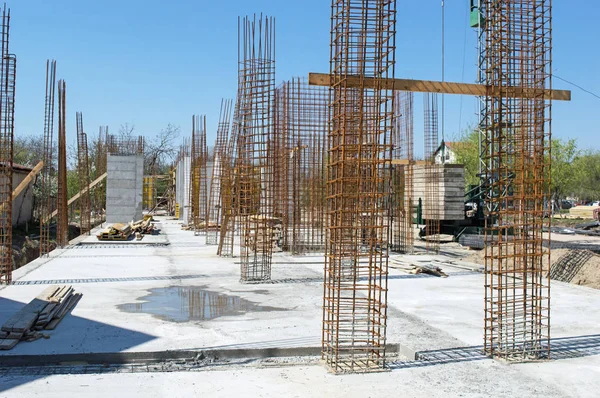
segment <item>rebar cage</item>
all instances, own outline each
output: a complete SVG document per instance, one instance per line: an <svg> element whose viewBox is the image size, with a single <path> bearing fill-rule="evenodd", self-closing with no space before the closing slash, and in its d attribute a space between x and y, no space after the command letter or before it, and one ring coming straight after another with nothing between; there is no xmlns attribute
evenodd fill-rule
<svg viewBox="0 0 600 398"><path fill-rule="evenodd" d="M484 177L486 181L487 208L485 262L485 320L484 349L490 356L513 360L526 360L547 357L550 352L550 318L549 238L542 236L543 229L551 225L546 208L549 196L551 100L544 100L543 89L538 96L531 98L487 97L482 112ZM482 15L486 18L483 33L485 46L482 58L485 83L489 86L545 89L551 87L551 0L507 1L482 1Z"/></svg>
<svg viewBox="0 0 600 398"><path fill-rule="evenodd" d="M384 89L383 80L394 76L396 2L392 0L332 0L330 75L332 84L328 143L327 200L328 222L324 284L322 352L324 361L332 372L366 372L384 368L386 343L389 209L391 150L390 140L394 111L394 96L392 91ZM358 76L361 87L351 88L348 81L350 76ZM374 78L374 88L364 88L364 77Z"/></svg>

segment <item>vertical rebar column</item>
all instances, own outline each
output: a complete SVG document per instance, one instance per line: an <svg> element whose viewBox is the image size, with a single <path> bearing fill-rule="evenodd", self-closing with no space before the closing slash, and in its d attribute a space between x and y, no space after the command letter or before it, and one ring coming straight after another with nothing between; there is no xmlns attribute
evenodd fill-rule
<svg viewBox="0 0 600 398"><path fill-rule="evenodd" d="M66 144L66 84L64 80L58 80L58 166L57 219L56 240L58 246L63 247L68 246L68 202L67 179Z"/></svg>
<svg viewBox="0 0 600 398"><path fill-rule="evenodd" d="M41 174L41 187L40 219L40 256L43 256L51 251L50 238L50 224L51 220L53 191L52 186L53 152L54 107L55 101L55 92L56 82L55 78L56 72L56 61L52 61L48 60L46 67L46 84L45 105L44 128L44 145L43 156L44 165Z"/></svg>
<svg viewBox="0 0 600 398"><path fill-rule="evenodd" d="M213 161L208 210L206 240L206 245L216 245L218 242L222 212L221 192L223 185L223 175L224 167L223 162L226 157L227 141L229 132L232 102L231 100L222 100L218 126L217 129L217 136L213 153Z"/></svg>
<svg viewBox="0 0 600 398"><path fill-rule="evenodd" d="M400 91L396 93L394 131L392 136L393 146L393 159L403 160L404 164L393 167L395 207L393 231L393 245L395 250L401 253L414 253L414 229L413 225L414 215L413 205L414 187L413 183L414 167L414 112L413 108L414 96L411 92Z"/></svg>
<svg viewBox="0 0 600 398"><path fill-rule="evenodd" d="M89 162L88 153L87 136L84 131L83 124L82 113L77 111L76 116L77 135L78 151L78 169L79 185L81 193L79 198L80 218L80 234L90 233L91 227L91 202L89 189L86 189L90 184Z"/></svg>
<svg viewBox="0 0 600 398"><path fill-rule="evenodd" d="M327 196L328 230L324 279L323 323L322 351L325 362L332 372L363 372L381 370L385 365L387 309L389 183L384 177L388 176L391 160L391 145L388 141L392 128L394 96L392 91L384 89L383 80L394 76L396 2L392 0L332 0L331 57L330 69L332 88L330 111ZM358 77L361 87L349 88L349 76ZM365 77L373 78L375 88L364 88Z"/></svg>
<svg viewBox="0 0 600 398"><path fill-rule="evenodd" d="M437 94L424 93L424 154L425 162L423 178L425 197L423 213L425 220L425 229L426 249L428 252L439 253L440 247L440 220L442 201L440 197L440 175L442 171L440 165L436 164L435 153L438 147L438 105Z"/></svg>
<svg viewBox="0 0 600 398"><path fill-rule="evenodd" d="M96 144L96 168L95 179L107 172L107 154L108 126L100 126L98 140ZM106 181L102 181L95 187L94 204L94 210L96 214L100 216L100 220L102 220L101 215L106 207Z"/></svg>
<svg viewBox="0 0 600 398"><path fill-rule="evenodd" d="M199 128L200 118L198 115L194 115L192 119L192 132L190 150L190 181L189 200L190 208L188 224L194 228L195 234L199 226L196 225L200 223L200 170L201 166L200 153L200 141L201 141Z"/></svg>
<svg viewBox="0 0 600 398"><path fill-rule="evenodd" d="M543 229L550 227L550 219L547 215L549 199L551 101L543 99L542 89L551 89L551 0L510 1L504 0L482 1L482 11L485 17L484 34L486 46L484 56L485 82L488 86L499 87L514 86L525 90L538 88L539 96L530 98L487 97L483 113L485 130L483 135L484 173L490 188L486 190L487 200L485 263L485 326L484 347L487 355L516 361L542 358L550 355L550 311L549 238L543 237Z"/></svg>
<svg viewBox="0 0 600 398"><path fill-rule="evenodd" d="M282 201L290 204L287 212L288 224L287 245L293 254L301 254L311 251L324 250L324 231L325 181L324 177L325 171L323 151L328 125L328 113L329 89L317 86L309 86L306 79L294 78L282 86L283 90L281 112L280 110L282 128L288 136L282 158L286 167L283 172L287 177L285 187L286 194Z"/></svg>
<svg viewBox="0 0 600 398"><path fill-rule="evenodd" d="M13 163L14 115L15 88L16 74L16 56L8 54L9 40L10 10L3 6L2 13L1 29L0 70L0 284L10 284L12 280L13 261L12 256L12 217Z"/></svg>
<svg viewBox="0 0 600 398"><path fill-rule="evenodd" d="M240 138L239 132L240 128L239 111L239 94L234 107L231 134L223 159L223 180L221 193L223 213L217 255L225 257L229 257L233 256L233 251L236 223L236 217L239 212L239 188L236 183L237 179L237 171L239 155L238 151L239 147L238 143Z"/></svg>
<svg viewBox="0 0 600 398"><path fill-rule="evenodd" d="M243 231L241 257L241 282L257 282L270 280L273 243L273 225L276 221L273 216L273 172L274 160L272 154L274 115L275 43L275 19L261 16L257 18L244 18L239 25L239 80L241 140L239 169L240 175L240 209L243 222Z"/></svg>

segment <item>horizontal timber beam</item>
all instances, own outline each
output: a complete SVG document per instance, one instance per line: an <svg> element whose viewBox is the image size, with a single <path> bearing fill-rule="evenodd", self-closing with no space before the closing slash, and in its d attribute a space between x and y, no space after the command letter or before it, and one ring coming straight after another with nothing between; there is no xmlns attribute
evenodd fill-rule
<svg viewBox="0 0 600 398"><path fill-rule="evenodd" d="M546 100L571 101L571 91L567 90L556 90L514 87L496 87L477 84L404 79L389 78L380 80L383 82L381 89L388 89L400 91L417 92L426 92L446 94L498 97L511 98L538 98L542 96ZM317 73L309 73L309 84L319 86L332 86L331 77L329 74ZM351 75L346 77L347 83L347 87L354 88L361 87L361 76ZM364 88L375 88L375 79L371 77L364 77Z"/></svg>

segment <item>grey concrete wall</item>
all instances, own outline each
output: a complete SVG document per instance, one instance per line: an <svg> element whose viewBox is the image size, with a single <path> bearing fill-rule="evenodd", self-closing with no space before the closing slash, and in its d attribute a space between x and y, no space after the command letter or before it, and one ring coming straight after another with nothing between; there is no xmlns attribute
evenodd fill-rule
<svg viewBox="0 0 600 398"><path fill-rule="evenodd" d="M109 155L107 159L107 181L106 219L107 223L127 222L142 219L143 170L144 160L142 155Z"/></svg>
<svg viewBox="0 0 600 398"><path fill-rule="evenodd" d="M190 199L189 195L190 187L191 158L188 155L179 161L177 166L176 185L176 203L178 203L180 208L179 219L186 223L188 222L190 213Z"/></svg>

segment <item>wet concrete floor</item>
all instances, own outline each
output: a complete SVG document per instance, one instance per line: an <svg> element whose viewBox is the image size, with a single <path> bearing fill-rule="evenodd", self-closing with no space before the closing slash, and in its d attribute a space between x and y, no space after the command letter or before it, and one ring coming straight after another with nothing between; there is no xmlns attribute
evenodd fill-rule
<svg viewBox="0 0 600 398"><path fill-rule="evenodd" d="M118 306L119 310L132 313L148 313L160 319L174 322L205 321L224 316L234 316L252 312L259 312L282 311L282 308L259 305L235 295L228 295L207 290L204 286L170 286L170 287L151 289L149 293L139 298L143 302L137 303L127 303Z"/></svg>

